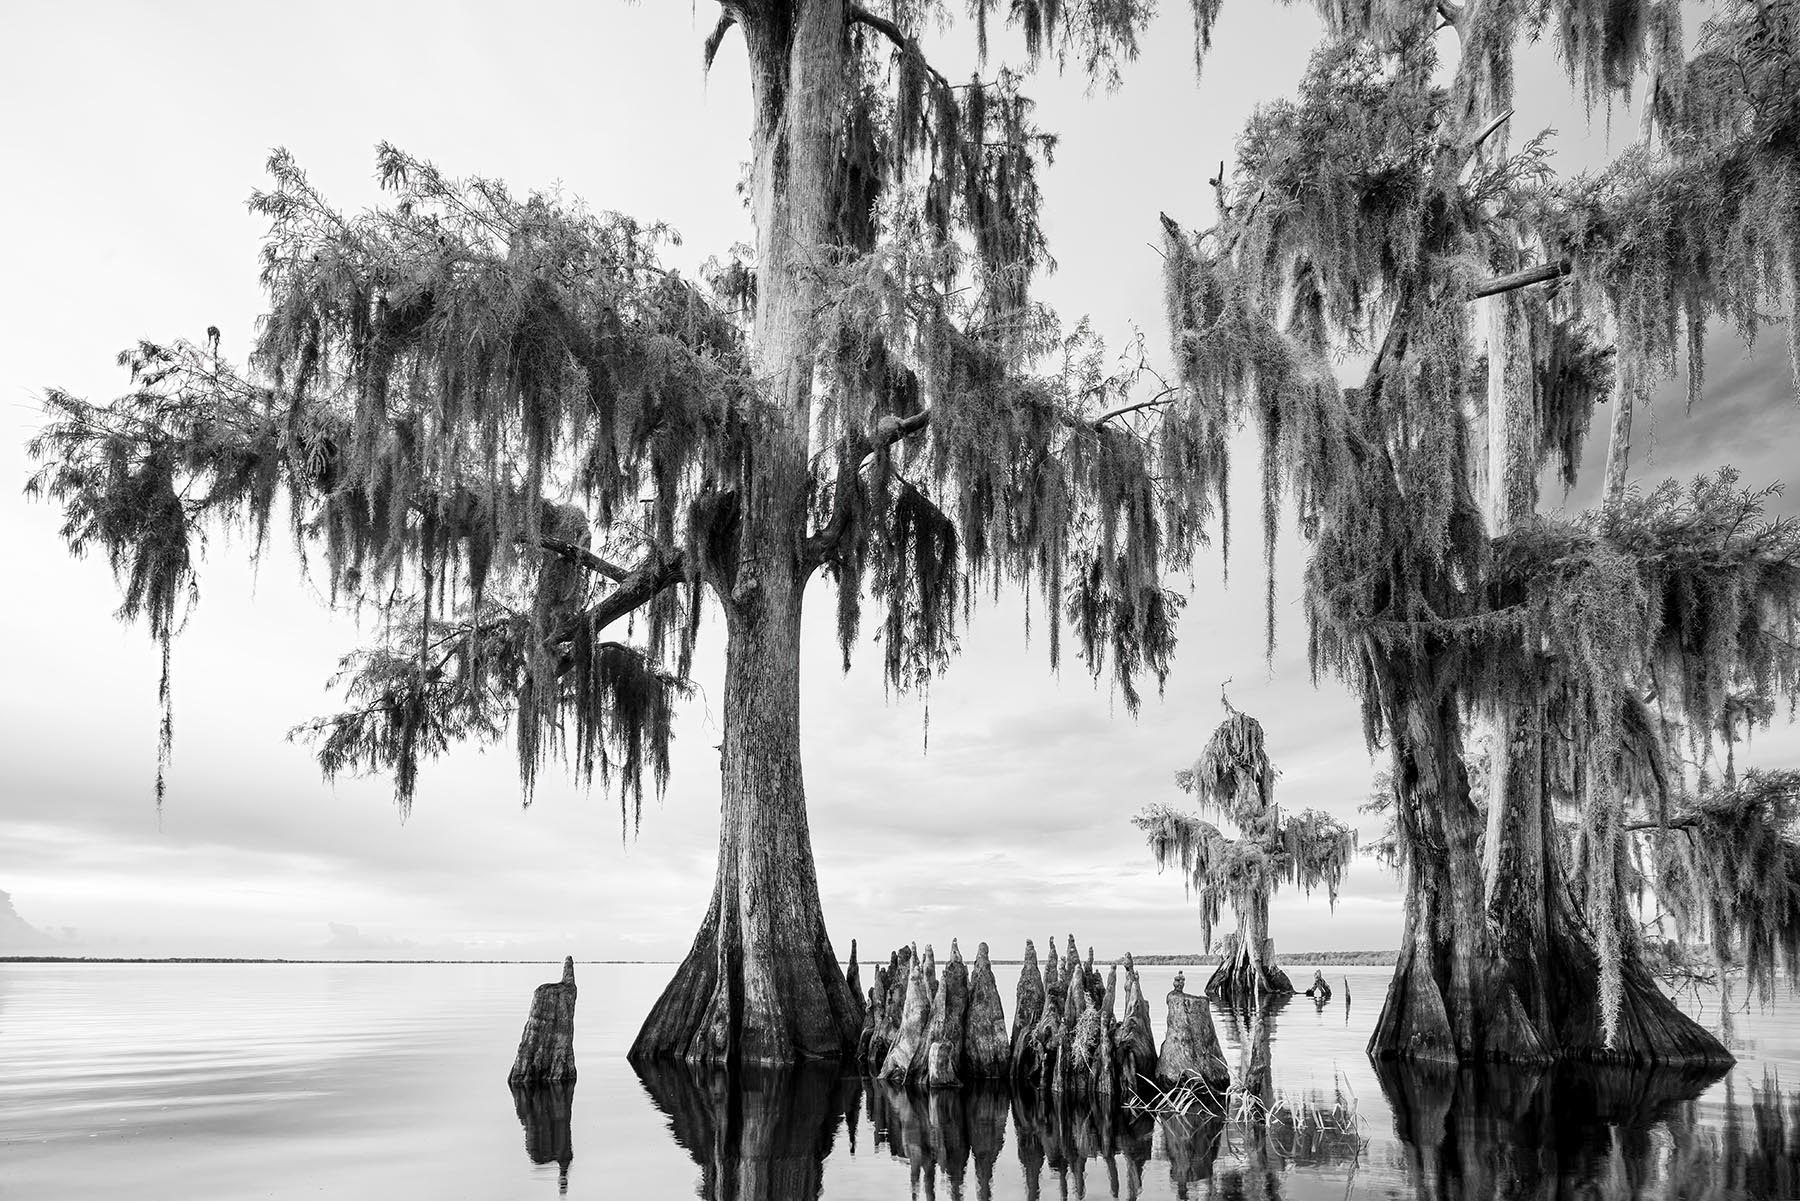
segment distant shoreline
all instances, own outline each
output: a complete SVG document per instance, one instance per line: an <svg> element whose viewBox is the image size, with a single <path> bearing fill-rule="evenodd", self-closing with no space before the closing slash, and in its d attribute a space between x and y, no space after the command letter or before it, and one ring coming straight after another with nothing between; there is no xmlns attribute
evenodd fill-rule
<svg viewBox="0 0 1800 1201"><path fill-rule="evenodd" d="M404 965L506 965L559 964L561 959L464 959L200 957L196 956L152 957L28 955L2 955L0 964L39 963L95 964L187 964ZM1280 962L1319 966L1393 966L1398 956L1394 951L1353 951L1349 952L1322 952L1280 956ZM1154 966L1214 966L1220 958L1216 955L1145 954L1132 956L1135 964ZM604 960L577 960L578 964L675 966L679 960ZM995 958L990 961L999 966L1018 966L1023 960Z"/></svg>

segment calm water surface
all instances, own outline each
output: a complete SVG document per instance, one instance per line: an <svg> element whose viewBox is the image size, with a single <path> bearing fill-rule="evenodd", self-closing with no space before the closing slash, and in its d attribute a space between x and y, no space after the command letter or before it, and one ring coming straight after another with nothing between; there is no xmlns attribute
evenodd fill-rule
<svg viewBox="0 0 1800 1201"><path fill-rule="evenodd" d="M1362 1051L1386 985L1387 969L1327 969L1339 996L1322 1009L1299 997L1269 1022L1277 1116L1267 1124L1212 1119L1112 1121L999 1093L916 1095L829 1075L757 1080L733 1090L676 1070L642 1078L623 1060L630 1040L671 968L653 965L578 965L577 1088L515 1100L504 1081L534 985L557 974L551 965L106 965L0 964L0 1198L551 1197L865 1198L1274 1197L1790 1198L1800 1196L1800 997L1736 1016L1730 1038L1739 1066L1712 1084L1640 1074L1601 1079L1458 1074L1381 1079ZM1172 967L1141 970L1159 1034ZM1219 1015L1228 1060L1241 1051L1240 1026ZM1016 967L995 968L1009 1012ZM1286 964L1298 981L1312 969Z"/></svg>

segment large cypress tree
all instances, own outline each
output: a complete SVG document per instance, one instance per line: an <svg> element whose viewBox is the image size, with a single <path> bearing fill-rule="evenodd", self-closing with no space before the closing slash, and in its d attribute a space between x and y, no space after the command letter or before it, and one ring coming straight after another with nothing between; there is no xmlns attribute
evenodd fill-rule
<svg viewBox="0 0 1800 1201"><path fill-rule="evenodd" d="M1265 107L1244 132L1235 177L1220 180L1221 223L1198 237L1169 226L1168 301L1188 427L1250 417L1263 443L1265 537L1271 546L1285 493L1312 548L1304 589L1313 666L1342 678L1361 699L1369 745L1386 748L1408 919L1398 967L1371 1051L1436 1059L1718 1061L1725 1050L1658 991L1643 962L1631 904L1647 885L1725 958L1741 950L1765 983L1778 963L1793 971L1800 853L1787 828L1794 788L1787 777L1733 778L1732 745L1800 690L1800 534L1729 475L1632 494L1621 487L1630 405L1684 347L1696 397L1706 321L1726 315L1752 335L1767 304L1794 305L1800 228L1794 69L1798 5L1730 5L1705 30L1703 51L1684 65L1677 4L1437 2L1325 8L1329 31L1295 100ZM1505 149L1515 45L1548 27L1590 105L1649 75L1654 136L1597 178L1558 183L1539 138ZM1593 409L1612 394L1619 416L1607 506L1571 521L1536 514L1540 476L1552 461L1570 484ZM1359 386L1339 385L1333 355L1347 345L1370 356ZM1485 786L1472 783L1468 728L1485 728L1492 746ZM1700 827L1754 831L1725 842L1690 837ZM1711 880L1727 880L1731 904L1701 904ZM1443 64L1437 32L1453 27L1460 57Z"/></svg>
<svg viewBox="0 0 1800 1201"><path fill-rule="evenodd" d="M1041 589L1053 665L1066 619L1092 671L1108 670L1131 709L1144 671L1162 678L1173 647L1177 599L1160 581L1164 558L1186 559L1215 490L1199 473L1158 480L1145 440L1112 419L1130 405L1131 374L1114 374L1085 328L1065 334L1029 293L1048 255L1037 221L1040 170L1054 146L1019 86L1046 59L1106 81L1133 54L1149 8L1139 0L1019 0L1004 11L1025 43L1020 63L955 84L925 60L917 36L941 15L937 3L744 0L722 4L707 62L736 28L750 64L752 251L691 282L659 260L668 230L477 178L457 179L385 145L377 164L390 201L361 214L338 211L281 152L251 206L271 222L262 262L269 309L247 368L227 362L217 341L145 343L124 355L131 390L108 405L51 392L34 487L64 506L70 549L105 552L124 588L123 618L144 621L165 652L163 749L170 743L166 657L193 597L206 531L240 525L259 554L284 504L295 546L318 559L335 601L378 615L379 640L345 660L346 709L311 724L323 770L391 770L401 807L412 804L419 762L462 740L514 738L525 791L549 761L619 787L629 816L668 772L669 715L685 682L702 604L717 604L727 630L718 869L711 904L691 950L643 1027L633 1053L723 1064L834 1055L853 1044L861 1021L821 915L800 766L800 609L810 581L832 581L846 658L873 598L888 683L918 686L947 663L972 600L1003 585ZM984 62L998 4L980 0L970 22Z"/></svg>

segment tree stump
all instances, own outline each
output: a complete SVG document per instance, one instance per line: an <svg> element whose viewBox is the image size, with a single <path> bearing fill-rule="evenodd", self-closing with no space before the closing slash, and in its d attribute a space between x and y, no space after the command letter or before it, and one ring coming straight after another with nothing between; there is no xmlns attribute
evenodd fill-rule
<svg viewBox="0 0 1800 1201"><path fill-rule="evenodd" d="M968 1007L964 1027L964 1062L971 1079L1004 1079L1009 1073L1011 1057L1002 1003L990 962L988 944L981 942L978 946L975 964L970 974ZM1022 973L1020 984L1023 989L1025 982Z"/></svg>
<svg viewBox="0 0 1800 1201"><path fill-rule="evenodd" d="M1157 1061L1156 1080L1163 1088L1172 1088L1197 1079L1217 1091L1229 1087L1230 1073L1221 1051L1205 998L1186 994L1178 980L1177 987L1167 995L1167 1018L1165 1038Z"/></svg>
<svg viewBox="0 0 1800 1201"><path fill-rule="evenodd" d="M566 957L562 978L559 982L542 984L536 988L515 1061L508 1078L510 1085L532 1085L546 1083L572 1083L576 1078L573 1044L574 1014L577 996L572 957Z"/></svg>

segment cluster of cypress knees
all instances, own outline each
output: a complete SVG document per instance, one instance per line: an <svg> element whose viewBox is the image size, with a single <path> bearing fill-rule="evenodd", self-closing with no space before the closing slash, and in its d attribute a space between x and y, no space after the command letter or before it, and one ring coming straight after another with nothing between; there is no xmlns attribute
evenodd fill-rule
<svg viewBox="0 0 1800 1201"><path fill-rule="evenodd" d="M1229 1085L1229 1073L1203 997L1186 993L1180 973L1167 997L1168 1012L1163 1047L1156 1048L1149 1008L1130 954L1100 974L1091 947L1084 964L1072 935L1060 961L1053 940L1041 971L1034 943L1026 941L1010 1035L985 943L980 944L971 970L953 939L949 961L939 967L929 944L921 955L913 945L893 952L868 989L857 1059L869 1073L895 1082L949 1089L984 1080L1016 1080L1054 1094L1107 1105L1134 1099L1148 1103L1162 1090L1198 1083L1221 1092ZM863 995L854 942L846 974L853 991Z"/></svg>

